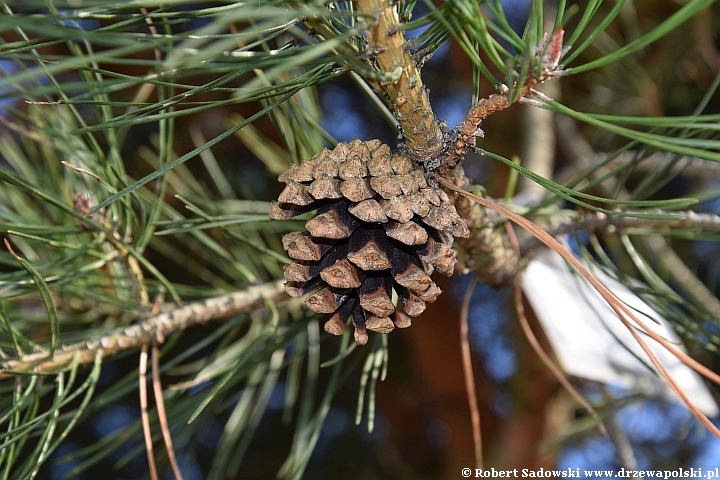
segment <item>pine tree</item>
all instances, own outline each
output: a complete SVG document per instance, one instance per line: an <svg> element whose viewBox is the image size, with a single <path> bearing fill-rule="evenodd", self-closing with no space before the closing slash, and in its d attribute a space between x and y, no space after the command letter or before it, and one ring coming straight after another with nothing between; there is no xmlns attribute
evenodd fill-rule
<svg viewBox="0 0 720 480"><path fill-rule="evenodd" d="M531 2L524 27L514 27L507 2L496 0L416 1L112 2L106 0L30 1L5 3L0 21L0 231L6 249L0 251L0 463L4 478L43 478L62 452L70 453L71 476L144 457L147 476L188 476L185 458L198 449L196 436L221 422L223 427L203 478L238 478L251 472L292 479L303 477L334 401L344 387L357 393L358 420L374 429L377 380L392 377L392 338L414 323L439 321L424 309L443 295L440 275L471 273L487 285L514 290L518 317L530 342L587 414L563 440L605 433L614 442L621 465L633 466L633 449L613 415L623 401L607 395L588 403L576 381L573 387L535 339L523 312L519 276L544 242L590 276L601 269L645 301L681 334L689 356L661 337L634 333L639 344L658 342L717 384L720 308L717 292L719 218L707 206L717 199L719 50L718 5L713 1ZM340 143L324 128L322 99L329 86L350 84L367 96L362 114L384 119L398 140L359 138ZM448 125L438 117L422 72L426 60L450 43L454 61L470 72L471 107L460 125ZM284 433L294 432L282 455L254 469L245 466L259 427L282 381ZM96 422L102 412L126 398L138 398L136 414L128 424L74 451L63 450L64 441ZM523 112L524 152L516 158L514 132L493 121L507 112ZM481 154L498 181L477 186L462 162ZM597 288L633 333L641 320L599 284ZM716 254L703 266L690 241L706 240ZM719 430L687 399L689 409L715 435ZM477 460L480 465L479 423L474 420ZM652 357L646 363L674 386ZM467 334L468 293L463 314ZM535 431L532 445L545 438Z"/></svg>

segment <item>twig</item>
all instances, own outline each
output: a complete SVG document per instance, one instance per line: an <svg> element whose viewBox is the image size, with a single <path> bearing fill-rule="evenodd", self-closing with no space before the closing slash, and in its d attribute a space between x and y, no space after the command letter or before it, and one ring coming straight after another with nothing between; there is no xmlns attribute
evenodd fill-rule
<svg viewBox="0 0 720 480"><path fill-rule="evenodd" d="M93 178L98 182L102 182L102 181L101 177L94 173L88 170L74 165L64 160L60 163L67 167L78 172L89 176Z"/></svg>
<svg viewBox="0 0 720 480"><path fill-rule="evenodd" d="M465 154L471 149L475 147L475 139L484 135L480 127L483 122L489 115L505 109L514 103L507 95L510 86L503 85L504 89L501 93L491 95L487 98L481 99L469 112L465 119L457 128L457 137L454 147L454 155L459 157ZM546 80L560 74L557 68L562 51L562 45L564 32L562 28L555 32L550 39L546 38L542 44L538 46L538 51L542 53L542 58L537 59L541 64L541 73L539 77L531 73L527 77L524 84L520 89L515 101L523 101L528 95L537 93L534 89Z"/></svg>
<svg viewBox="0 0 720 480"><path fill-rule="evenodd" d="M544 96L534 89L552 77L558 76L562 73L558 68L558 63L562 53L562 45L564 32L561 27L549 39L547 35L536 51L539 72L528 72L523 85L500 85L500 92L479 100L477 104L471 108L466 117L456 129L456 138L439 161L439 165L435 170L438 177L452 178L456 167L460 162L465 154L475 148L477 138L484 138L484 133L480 127L486 118L492 114L505 109L517 102L537 105L529 99L531 95ZM511 87L515 91L515 87L520 87L510 96Z"/></svg>
<svg viewBox="0 0 720 480"><path fill-rule="evenodd" d="M142 345L139 366L139 393L141 412L141 420L150 474L152 480L159 480L154 456L152 435L148 411L147 390L147 384L146 373L147 367L148 345Z"/></svg>
<svg viewBox="0 0 720 480"><path fill-rule="evenodd" d="M480 99L478 103L468 113L466 117L458 127L458 137L456 141L454 153L458 157L464 155L474 148L476 138L484 136L484 134L480 128L485 119L492 114L505 109L513 104L508 98L506 93L499 94L493 94L486 98ZM536 77L529 77L528 82L534 86L538 83ZM530 87L523 88L523 95L529 93Z"/></svg>
<svg viewBox="0 0 720 480"><path fill-rule="evenodd" d="M720 216L714 214L698 213L691 211L678 211L666 212L658 210L648 211L623 210L623 213L638 213L674 216L683 218L667 219L607 215L601 212L589 212L581 214L580 218L561 218L555 221L553 225L545 229L548 234L555 236L560 234L584 230L608 230L614 227L629 228L644 228L656 230L666 230L688 229L703 232L715 232L720 233ZM532 248L533 241L528 241L523 246L523 251Z"/></svg>
<svg viewBox="0 0 720 480"><path fill-rule="evenodd" d="M398 29L399 20L396 8L392 6L390 0L357 0L356 7L368 24L365 34L370 63L381 72L399 74L399 78L391 82L381 82L368 80L372 87L384 98L386 103L395 115L401 126L405 145L415 158L426 159L437 156L444 149L444 135L430 105L428 95L416 66L409 51L406 47L405 34Z"/></svg>
<svg viewBox="0 0 720 480"><path fill-rule="evenodd" d="M189 304L149 318L135 325L116 329L103 336L63 347L51 353L44 352L25 355L15 359L3 360L0 364L0 379L20 374L47 374L59 371L69 366L74 359L80 364L93 363L98 352L104 358L143 345L147 345L155 341L161 342L169 335L183 330L191 326L229 317L240 312L250 310L262 304L265 299L276 303L286 297L282 281L274 281L262 285L250 287L245 290L232 293Z"/></svg>
<svg viewBox="0 0 720 480"><path fill-rule="evenodd" d="M481 420L478 406L476 389L472 365L472 361L468 338L468 325L469 307L472 294L478 282L478 278L473 275L464 297L460 317L460 340L462 355L464 376L466 389L471 417L475 454L476 468L483 469L483 461L481 431Z"/></svg>
<svg viewBox="0 0 720 480"><path fill-rule="evenodd" d="M643 329L643 333L655 340L684 363L695 371L716 383L720 384L720 376L679 350L662 337L649 328L633 311L621 302L600 282L566 249L556 240L545 232L539 227L525 218L499 205L465 191L443 179L438 179L444 186L478 202L486 207L494 209L535 236L548 246L559 254L577 270L593 287L603 298L614 311L646 354L658 372L682 401L693 415L714 435L720 439L720 430L701 412L695 406L660 362L628 319L632 319L639 328Z"/></svg>
<svg viewBox="0 0 720 480"><path fill-rule="evenodd" d="M164 401L163 390L160 376L159 355L159 349L156 343L152 345L152 365L153 387L158 417L161 427L164 442L171 468L175 476L176 480L183 480L183 478L177 462L167 419ZM142 346L145 350L148 347Z"/></svg>
<svg viewBox="0 0 720 480"><path fill-rule="evenodd" d="M569 381L563 371L558 367L554 363L549 356L543 349L531 328L526 316L522 299L521 276L519 269L514 277L514 300L518 319L524 334L534 351L553 375L568 392L593 418L598 423L598 427L601 432L606 438L610 438L608 431L603 421L595 410ZM510 224L506 223L506 230L512 245L517 255L520 256L520 247L517 237Z"/></svg>

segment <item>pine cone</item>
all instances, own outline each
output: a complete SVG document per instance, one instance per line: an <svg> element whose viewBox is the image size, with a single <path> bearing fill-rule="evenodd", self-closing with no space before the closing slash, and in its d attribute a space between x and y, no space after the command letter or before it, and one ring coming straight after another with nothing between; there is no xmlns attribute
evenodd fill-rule
<svg viewBox="0 0 720 480"><path fill-rule="evenodd" d="M448 276L452 274L456 260L452 245L455 237L467 237L470 231L446 193L441 189L428 186L422 171L414 169L411 160L392 151L378 140L364 142L356 139L348 144L340 143L332 150L325 150L298 166L292 165L278 179L286 185L277 202L272 203L270 219L288 219L317 209L317 214L306 222L307 232L294 232L283 236L283 247L294 261L285 267L286 291L295 298L310 293L304 302L313 312L334 314L325 324L325 332L341 335L348 318L352 317L355 330L354 339L360 345L368 341L366 329L382 333L410 326L410 318L425 311L425 302L433 302L441 292L429 276L435 270ZM393 302L393 292L398 296L397 307Z"/></svg>
<svg viewBox="0 0 720 480"><path fill-rule="evenodd" d="M474 272L483 283L497 287L504 286L511 284L519 268L519 260L513 249L508 236L503 227L498 227L491 221L490 214L486 208L479 204L464 197L458 199L456 203L457 209L465 220L471 232L469 237L457 242L458 262L455 270L462 274ZM470 182L463 179L462 183L456 183L462 186Z"/></svg>
<svg viewBox="0 0 720 480"><path fill-rule="evenodd" d="M457 200L457 209L465 219L470 229L470 236L457 241L458 261L455 270L462 274L474 272L483 283L497 287L511 284L518 270L518 259L507 235L503 227L499 228L489 221L489 217L486 208L463 197Z"/></svg>

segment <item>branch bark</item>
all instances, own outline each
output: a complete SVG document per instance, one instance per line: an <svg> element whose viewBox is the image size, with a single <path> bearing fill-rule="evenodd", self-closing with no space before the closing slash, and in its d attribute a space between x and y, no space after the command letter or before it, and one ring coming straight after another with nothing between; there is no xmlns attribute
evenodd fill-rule
<svg viewBox="0 0 720 480"><path fill-rule="evenodd" d="M277 302L286 297L283 281L274 281L240 291L188 304L167 312L160 313L132 326L116 329L103 336L63 347L55 352L44 352L25 355L19 358L3 361L0 365L0 379L7 378L23 374L50 374L68 367L74 360L79 364L93 363L98 354L105 357L127 350L156 342L162 343L166 336L183 330L191 326L203 324L215 320L227 318L240 312L252 310L266 300Z"/></svg>
<svg viewBox="0 0 720 480"><path fill-rule="evenodd" d="M357 0L356 7L368 24L365 34L368 43L367 48L371 65L379 71L386 73L399 73L399 79L389 82L369 81L372 87L381 95L400 123L405 145L412 156L418 159L425 159L434 157L441 153L444 147L443 133L431 107L427 91L423 84L419 71L406 45L405 34L396 28L400 25L396 8L390 5L389 0Z"/></svg>
<svg viewBox="0 0 720 480"><path fill-rule="evenodd" d="M555 127L553 120L554 112L531 105L524 105L522 113L522 126L523 146L521 158L522 165L529 170L545 178L552 178L555 163L556 149ZM518 194L522 196L524 200L519 204L537 205L547 196L548 192L545 188L526 177L521 175L518 181ZM561 92L559 78L542 84L537 87L538 91L549 97L559 101ZM518 202L517 196L514 201Z"/></svg>
<svg viewBox="0 0 720 480"><path fill-rule="evenodd" d="M654 211L652 213L660 215L672 215L682 218L670 219L664 219L607 215L601 212L594 212L582 214L579 218L565 218L556 222L550 227L545 229L548 234L555 236L559 234L572 232L580 230L606 230L613 227L628 228L646 228L660 231L665 230L688 229L706 232L720 232L720 216L714 214L698 213L691 211L674 211L670 212ZM623 213L633 213L633 210L624 210ZM532 241L532 245L539 242Z"/></svg>

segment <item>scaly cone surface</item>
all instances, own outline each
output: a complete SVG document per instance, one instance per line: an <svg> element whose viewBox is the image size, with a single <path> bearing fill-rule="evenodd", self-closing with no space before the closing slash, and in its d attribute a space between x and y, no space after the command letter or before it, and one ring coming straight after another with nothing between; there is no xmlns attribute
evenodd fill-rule
<svg viewBox="0 0 720 480"><path fill-rule="evenodd" d="M377 140L365 142L356 139L348 144L340 143L332 150L326 149L300 165L292 165L278 179L287 185L272 206L270 219L288 219L314 210L318 213L305 223L307 231L290 233L283 237L283 247L294 261L285 267L286 290L293 298L308 294L305 303L313 312L333 314L325 324L325 332L341 335L348 319L352 318L355 342L365 344L368 339L367 330L383 333L410 326L411 319L425 311L425 302L434 302L441 291L429 276L435 271L450 276L457 260L452 245L455 237L468 237L469 231L466 223L457 213L452 201L442 189L429 186L422 171L414 168L411 161ZM397 306L393 301L393 292L397 298Z"/></svg>

